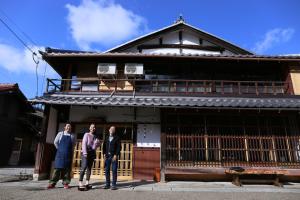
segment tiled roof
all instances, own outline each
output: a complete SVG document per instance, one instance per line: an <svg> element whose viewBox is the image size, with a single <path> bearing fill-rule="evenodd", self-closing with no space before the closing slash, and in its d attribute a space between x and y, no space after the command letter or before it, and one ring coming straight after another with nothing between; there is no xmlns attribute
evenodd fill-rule
<svg viewBox="0 0 300 200"><path fill-rule="evenodd" d="M0 91L6 91L18 89L18 84L12 84L4 83L0 83Z"/></svg>
<svg viewBox="0 0 300 200"><path fill-rule="evenodd" d="M255 55L229 54L231 55L223 54L211 54L183 53L179 54L175 53L141 53L119 52L109 53L93 52L75 51L69 50L49 49L48 47L48 51L44 52L39 52L45 57L77 57L75 56L82 57L110 57L114 56L125 57L190 57L203 58L230 59L259 59L266 60L264 59L286 60L291 60L300 61L300 55Z"/></svg>
<svg viewBox="0 0 300 200"><path fill-rule="evenodd" d="M82 95L60 94L54 94L50 95L45 95L29 101L36 103L58 104L81 105L108 106L132 106L163 107L206 107L208 108L212 107L219 108L256 108L260 109L267 108L289 109L300 110L300 97L283 97L277 98L272 97L264 98L228 97L196 97L174 96L121 96L89 95Z"/></svg>

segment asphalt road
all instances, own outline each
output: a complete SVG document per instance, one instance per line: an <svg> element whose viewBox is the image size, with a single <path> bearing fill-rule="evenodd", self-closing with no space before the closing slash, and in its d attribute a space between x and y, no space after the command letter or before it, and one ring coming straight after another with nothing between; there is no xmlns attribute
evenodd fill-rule
<svg viewBox="0 0 300 200"><path fill-rule="evenodd" d="M0 200L7 200L15 199L26 200L91 200L89 199L98 200L145 200L155 199L166 200L172 200L176 199L187 200L191 200L195 199L200 200L217 200L215 199L230 200L232 199L237 200L257 200L261 199L266 200L300 200L300 192L291 193L287 192L237 192L228 190L228 191L208 191L191 192L185 191L170 191L166 192L162 191L130 191L118 190L114 191L101 189L98 188L83 192L78 191L76 187L74 187L68 190L60 188L57 188L49 190L40 187L20 186L6 186L0 185Z"/></svg>

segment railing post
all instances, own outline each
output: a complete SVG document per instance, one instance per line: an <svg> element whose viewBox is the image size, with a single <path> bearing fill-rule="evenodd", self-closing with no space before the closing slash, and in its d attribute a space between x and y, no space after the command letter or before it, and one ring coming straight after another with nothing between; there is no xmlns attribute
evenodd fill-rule
<svg viewBox="0 0 300 200"><path fill-rule="evenodd" d="M49 92L48 87L49 89L49 78L47 78L46 91L47 94Z"/></svg>
<svg viewBox="0 0 300 200"><path fill-rule="evenodd" d="M221 93L224 94L224 81L221 81Z"/></svg>
<svg viewBox="0 0 300 200"><path fill-rule="evenodd" d="M190 82L186 81L186 85L185 83L186 86L185 91L187 95L188 93L188 83Z"/></svg>
<svg viewBox="0 0 300 200"><path fill-rule="evenodd" d="M258 88L258 84L259 83L255 82L255 88L257 97L259 94Z"/></svg>

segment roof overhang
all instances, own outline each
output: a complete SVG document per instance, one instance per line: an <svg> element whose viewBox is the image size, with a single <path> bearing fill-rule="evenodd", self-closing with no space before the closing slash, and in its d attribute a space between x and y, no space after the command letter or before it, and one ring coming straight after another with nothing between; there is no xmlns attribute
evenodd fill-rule
<svg viewBox="0 0 300 200"><path fill-rule="evenodd" d="M295 110L300 111L300 96L280 97L219 97L213 96L209 97L205 96L199 96L195 97L187 96L138 96L120 95L116 96L106 95L87 95L65 94L49 94L30 100L33 103L38 103L62 105L70 105L93 106L118 106L145 107L184 108L209 108L232 109L254 109L285 110Z"/></svg>

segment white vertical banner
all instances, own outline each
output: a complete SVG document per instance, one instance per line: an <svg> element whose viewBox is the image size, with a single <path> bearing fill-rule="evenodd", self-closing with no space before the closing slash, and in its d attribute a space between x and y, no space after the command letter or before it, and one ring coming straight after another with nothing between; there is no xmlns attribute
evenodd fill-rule
<svg viewBox="0 0 300 200"><path fill-rule="evenodd" d="M160 147L161 143L160 138L161 128L160 124L138 124L137 129L137 147Z"/></svg>

